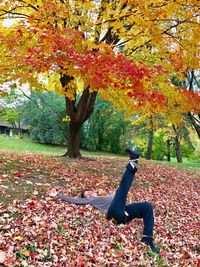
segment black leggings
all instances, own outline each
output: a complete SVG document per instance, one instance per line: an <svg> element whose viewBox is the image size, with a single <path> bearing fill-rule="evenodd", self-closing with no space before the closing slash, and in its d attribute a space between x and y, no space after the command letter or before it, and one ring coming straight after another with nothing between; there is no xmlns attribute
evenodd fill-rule
<svg viewBox="0 0 200 267"><path fill-rule="evenodd" d="M114 221L118 224L125 223L130 221L135 218L143 218L144 226L144 228L143 235L152 236L153 236L154 217L152 204L149 202L143 202L126 205L127 194L128 194L130 188L133 181L134 176L135 176L136 169L137 168L133 169L129 162L127 166L123 175L119 186L111 203L106 216L109 219L114 219Z"/></svg>

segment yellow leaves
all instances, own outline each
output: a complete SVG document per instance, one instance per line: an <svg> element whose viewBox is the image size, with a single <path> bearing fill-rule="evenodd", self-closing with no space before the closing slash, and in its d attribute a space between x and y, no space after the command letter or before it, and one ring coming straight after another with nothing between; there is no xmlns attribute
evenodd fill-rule
<svg viewBox="0 0 200 267"><path fill-rule="evenodd" d="M73 93L75 93L73 89L69 88L71 89L67 89L67 90L64 94L68 99L73 100L75 99L75 94Z"/></svg>
<svg viewBox="0 0 200 267"><path fill-rule="evenodd" d="M55 91L60 90L57 88L61 88L59 89L62 90L59 79L60 79L60 75L57 73L44 73L42 79L42 80L45 84L46 88L51 89L49 90Z"/></svg>
<svg viewBox="0 0 200 267"><path fill-rule="evenodd" d="M94 1L86 1L84 0L81 4L81 6L84 7L84 10L88 10L92 9L96 7L96 3L95 5ZM83 6L82 5L83 3Z"/></svg>
<svg viewBox="0 0 200 267"><path fill-rule="evenodd" d="M149 114L145 114L143 117L142 114L139 114L136 119L133 120L131 124L134 126L142 124L143 122L147 122L145 121L149 118Z"/></svg>
<svg viewBox="0 0 200 267"><path fill-rule="evenodd" d="M102 99L109 101L114 104L115 107L119 110L124 112L126 119L130 118L133 114L138 112L138 108L137 103L133 101L134 100L127 96L127 92L124 90L119 92L119 91L114 88L110 87L109 90L100 90L99 92Z"/></svg>
<svg viewBox="0 0 200 267"><path fill-rule="evenodd" d="M70 121L70 117L67 115L64 117L63 117L62 121L65 122L69 122Z"/></svg>
<svg viewBox="0 0 200 267"><path fill-rule="evenodd" d="M182 70L183 73L187 71L186 70L187 66L185 66L183 58L184 54L183 56L183 49L180 47L178 47L175 51L170 53L169 57L172 64L177 72Z"/></svg>
<svg viewBox="0 0 200 267"><path fill-rule="evenodd" d="M22 241L23 239L23 237L21 236L17 236L13 238L15 239L14 240Z"/></svg>
<svg viewBox="0 0 200 267"><path fill-rule="evenodd" d="M194 1L187 1L187 5L184 1L161 1L156 0L146 1L134 1L129 1L134 7L128 17L129 19L129 23L133 22L132 28L126 33L123 34L132 39L126 44L125 48L133 54L132 50L136 56L141 53L146 53L146 48L145 44L147 41L152 50L151 53L157 57L162 59L162 64L166 64L167 67L173 70L175 69L181 72L185 71L187 69L199 68L198 52L199 48L198 39L199 41L198 35L200 31L199 25L197 19L194 15L197 11L194 4ZM174 69L172 63L168 61L168 54L172 48L176 47L178 46L183 48L184 55L182 58L182 62L175 62ZM178 65L182 65L184 68L178 68ZM149 54L149 58L151 61L151 57ZM146 56L146 61L149 59Z"/></svg>
<svg viewBox="0 0 200 267"><path fill-rule="evenodd" d="M122 24L120 21L114 21L116 22L112 23L112 26L117 29L124 28L123 22Z"/></svg>
<svg viewBox="0 0 200 267"><path fill-rule="evenodd" d="M0 97L2 97L3 98L8 96L8 93L6 92L0 91Z"/></svg>
<svg viewBox="0 0 200 267"><path fill-rule="evenodd" d="M54 73L50 72L50 73L47 72L42 74L41 77L41 81L48 90L51 90L61 95L65 95L67 97L72 100L74 100L75 94L74 96L77 86L76 82L77 84L78 79L73 80L69 82L68 83L65 87L62 87L61 83L60 82L60 74L56 72ZM79 88L79 90L81 90L82 82L80 81L78 82Z"/></svg>
<svg viewBox="0 0 200 267"><path fill-rule="evenodd" d="M64 91L63 95L65 95L68 99L72 100L76 100L75 99L76 85L73 80L69 82L68 83L63 89L63 93Z"/></svg>

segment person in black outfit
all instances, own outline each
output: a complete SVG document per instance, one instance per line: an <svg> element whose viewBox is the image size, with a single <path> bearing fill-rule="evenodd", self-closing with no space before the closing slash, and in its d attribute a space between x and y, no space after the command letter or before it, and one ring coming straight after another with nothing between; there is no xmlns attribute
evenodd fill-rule
<svg viewBox="0 0 200 267"><path fill-rule="evenodd" d="M127 165L125 170L118 188L110 205L107 211L106 216L108 219L112 219L115 223L120 224L124 224L136 218L142 218L144 223L144 227L143 234L141 241L145 243L150 246L151 250L156 253L159 253L159 249L154 245L153 240L153 234L154 220L153 207L150 202L143 202L130 204L126 204L127 195L132 184L134 176L137 171L137 166L138 160L141 155L137 150L133 150L129 149L124 150L130 155L130 160L128 165Z"/></svg>

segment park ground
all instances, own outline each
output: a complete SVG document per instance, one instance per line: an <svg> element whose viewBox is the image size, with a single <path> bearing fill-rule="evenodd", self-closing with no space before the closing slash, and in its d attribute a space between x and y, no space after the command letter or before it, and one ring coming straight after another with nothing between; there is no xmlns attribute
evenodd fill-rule
<svg viewBox="0 0 200 267"><path fill-rule="evenodd" d="M49 196L48 192L53 188L60 190L66 195L78 196L83 188L93 188L103 195L113 191L117 187L127 161L128 157L100 156L87 156L79 160L60 157L56 154L21 152L0 150L0 266L26 266L30 267L34 266L73 267L106 266L110 267L137 266L179 266L200 266L200 250L199 246L200 228L199 216L200 182L199 168L177 168L177 166L150 161L141 160L136 175L134 184L131 189L128 198L128 202L150 201L154 204L155 218L155 241L161 250L160 255L156 255L140 242L143 225L142 221L138 219L133 221L126 225L115 225L111 222L106 220L98 211L89 206L79 206L62 202Z"/></svg>

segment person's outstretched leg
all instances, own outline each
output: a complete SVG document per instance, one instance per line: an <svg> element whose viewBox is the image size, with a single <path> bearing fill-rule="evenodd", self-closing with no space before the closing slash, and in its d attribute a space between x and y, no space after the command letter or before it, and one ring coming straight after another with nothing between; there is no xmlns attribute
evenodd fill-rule
<svg viewBox="0 0 200 267"><path fill-rule="evenodd" d="M107 213L106 217L109 219L113 219L118 223L125 223L125 217L126 219L125 212L127 195L131 186L134 177L137 170L136 166L139 158L141 154L137 151L132 151L131 149L127 149L124 151L128 153L130 157L130 161L128 165L127 165L118 188L112 201Z"/></svg>
<svg viewBox="0 0 200 267"><path fill-rule="evenodd" d="M136 167L133 168L130 163L126 166L126 167L125 171L122 177L121 181L113 199L108 209L106 217L109 219L116 219L114 220L118 223L125 223L125 212L127 195L131 186L136 171L137 171Z"/></svg>

